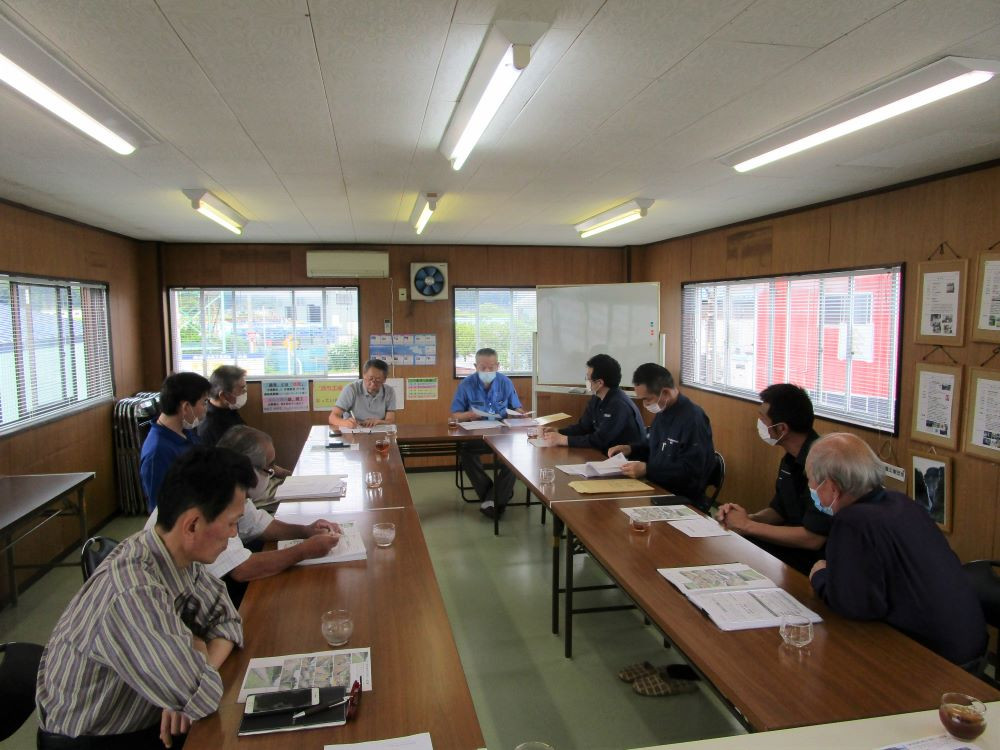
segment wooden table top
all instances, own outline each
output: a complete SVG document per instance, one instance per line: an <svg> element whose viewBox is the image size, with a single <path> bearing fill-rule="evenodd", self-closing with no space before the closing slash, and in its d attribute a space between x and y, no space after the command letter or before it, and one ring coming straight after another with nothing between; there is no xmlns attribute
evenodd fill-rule
<svg viewBox="0 0 1000 750"><path fill-rule="evenodd" d="M664 522L653 523L645 535L630 531L622 507L648 504L644 501L604 500L584 503L556 502L551 507L600 564L756 730L771 730L937 708L942 693L956 690L988 701L1000 699L998 691L884 623L853 621L837 616L814 594L807 578L739 536L691 538ZM783 645L775 628L722 632L657 572L657 568L705 565L740 561L755 568L823 617L825 622L816 626L814 641L803 652Z"/></svg>
<svg viewBox="0 0 1000 750"><path fill-rule="evenodd" d="M62 496L77 489L94 478L94 472L77 472L71 473L19 475L0 476L0 533L16 525L20 520Z"/></svg>
<svg viewBox="0 0 1000 750"><path fill-rule="evenodd" d="M612 493L597 495L580 493L569 486L570 482L583 481L584 477L568 474L554 467L562 465L604 460L605 456L593 449L559 446L539 448L530 444L523 431L504 434L489 434L484 441L494 452L530 489L540 499L547 504L557 501L588 500L607 498L645 497L670 494L644 477L641 481L652 488L647 492ZM556 480L551 484L541 485L539 474L541 468L554 468Z"/></svg>

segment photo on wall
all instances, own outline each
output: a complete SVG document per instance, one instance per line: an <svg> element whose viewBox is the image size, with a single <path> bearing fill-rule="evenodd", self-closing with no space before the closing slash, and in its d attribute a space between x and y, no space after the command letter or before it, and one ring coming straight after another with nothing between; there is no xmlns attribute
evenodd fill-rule
<svg viewBox="0 0 1000 750"><path fill-rule="evenodd" d="M912 456L911 485L910 494L914 501L926 511L942 530L950 532L952 528L952 459L947 456L913 451Z"/></svg>

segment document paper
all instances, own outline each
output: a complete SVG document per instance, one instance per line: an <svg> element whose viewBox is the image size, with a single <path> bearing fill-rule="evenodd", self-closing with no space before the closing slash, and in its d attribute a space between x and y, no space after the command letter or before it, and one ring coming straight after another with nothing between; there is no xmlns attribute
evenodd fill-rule
<svg viewBox="0 0 1000 750"><path fill-rule="evenodd" d="M304 688L341 686L349 690L355 680L360 680L364 691L372 690L370 648L362 648L250 659L237 701L244 704L248 695Z"/></svg>
<svg viewBox="0 0 1000 750"><path fill-rule="evenodd" d="M341 522L339 524L343 532L337 544L322 557L308 559L300 561L297 565L311 565L362 560L367 559L367 552L360 533L354 522ZM278 541L277 549L285 549L299 544L305 540L299 539Z"/></svg>
<svg viewBox="0 0 1000 750"><path fill-rule="evenodd" d="M633 520L643 522L668 521L675 521L683 519L698 519L702 517L694 510L684 505L670 505L666 506L645 506L620 509Z"/></svg>
<svg viewBox="0 0 1000 750"><path fill-rule="evenodd" d="M323 750L433 750L430 733L426 732L405 737L380 740L376 740L357 743L337 744L325 745Z"/></svg>
<svg viewBox="0 0 1000 750"><path fill-rule="evenodd" d="M333 497L342 497L346 491L346 474L335 474L331 475L299 475L287 477L275 492L275 500L280 502L295 499L325 499Z"/></svg>
<svg viewBox="0 0 1000 750"><path fill-rule="evenodd" d="M589 477L612 476L621 474L621 467L629 461L624 455L619 453L613 457L603 461L598 461L588 462L584 464L570 465L557 465L557 468L568 474Z"/></svg>

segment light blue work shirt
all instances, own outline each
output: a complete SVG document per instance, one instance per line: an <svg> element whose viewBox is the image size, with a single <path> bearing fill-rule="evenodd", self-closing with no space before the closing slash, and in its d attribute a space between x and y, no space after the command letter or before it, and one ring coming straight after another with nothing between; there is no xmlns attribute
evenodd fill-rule
<svg viewBox="0 0 1000 750"><path fill-rule="evenodd" d="M484 387L477 373L473 373L461 380L451 405L451 413L470 411L474 407L483 411L497 414L501 417L506 417L506 411L508 407L520 409L521 403L511 380L506 376L498 372L489 390Z"/></svg>

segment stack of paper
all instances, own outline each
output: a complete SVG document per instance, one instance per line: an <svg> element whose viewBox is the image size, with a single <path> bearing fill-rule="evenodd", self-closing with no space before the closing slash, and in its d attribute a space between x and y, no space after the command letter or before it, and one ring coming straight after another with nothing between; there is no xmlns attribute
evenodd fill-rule
<svg viewBox="0 0 1000 750"><path fill-rule="evenodd" d="M558 413L549 415L537 417L534 421L539 425L544 425L571 418L569 414L563 413Z"/></svg>
<svg viewBox="0 0 1000 750"><path fill-rule="evenodd" d="M433 750L430 733L424 733L397 738L343 744L325 745L323 750Z"/></svg>
<svg viewBox="0 0 1000 750"><path fill-rule="evenodd" d="M508 427L514 428L534 426L538 424L536 419L530 418L508 418L500 421Z"/></svg>
<svg viewBox="0 0 1000 750"><path fill-rule="evenodd" d="M653 487L641 481L633 479L589 479L570 482L569 487L582 494L637 492L646 493L653 491Z"/></svg>
<svg viewBox="0 0 1000 750"><path fill-rule="evenodd" d="M339 524L343 532L337 544L323 557L306 559L298 563L298 565L310 565L354 561L367 559L367 552L360 533L353 522L343 522ZM305 540L295 539L293 540L282 540L277 543L277 549L282 550L299 544Z"/></svg>
<svg viewBox="0 0 1000 750"><path fill-rule="evenodd" d="M382 424L369 427L359 426L354 428L346 427L342 427L338 430L343 434L361 434L382 433L391 432L397 429L395 425Z"/></svg>
<svg viewBox="0 0 1000 750"><path fill-rule="evenodd" d="M346 475L341 474L333 475L288 476L275 492L275 500L279 502L290 500L315 499L326 499L342 497L346 491Z"/></svg>
<svg viewBox="0 0 1000 750"><path fill-rule="evenodd" d="M471 409L472 412L478 416L491 419L497 419L500 415L496 413L482 410L474 406Z"/></svg>
<svg viewBox="0 0 1000 750"><path fill-rule="evenodd" d="M501 423L498 421L486 420L475 420L471 421L459 422L459 427L468 430L481 430L496 429L502 427Z"/></svg>
<svg viewBox="0 0 1000 750"><path fill-rule="evenodd" d="M684 519L696 519L701 517L695 510L683 505L668 505L664 506L645 506L620 509L631 519L642 522L673 521Z"/></svg>
<svg viewBox="0 0 1000 750"><path fill-rule="evenodd" d="M619 453L613 457L603 461L594 461L576 465L557 465L557 468L567 474L576 475L587 477L612 476L621 474L621 468L628 460L623 454Z"/></svg>
<svg viewBox="0 0 1000 750"><path fill-rule="evenodd" d="M807 608L761 573L741 563L658 569L659 573L678 588L691 602L704 611L720 629L728 631L780 626L782 615L802 615L815 624L823 620L818 614Z"/></svg>

